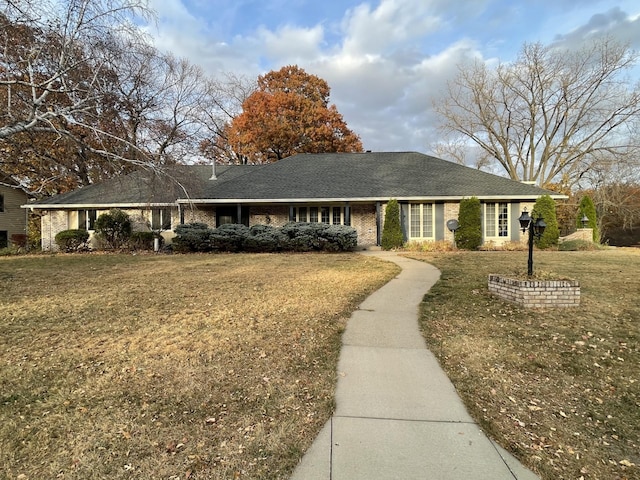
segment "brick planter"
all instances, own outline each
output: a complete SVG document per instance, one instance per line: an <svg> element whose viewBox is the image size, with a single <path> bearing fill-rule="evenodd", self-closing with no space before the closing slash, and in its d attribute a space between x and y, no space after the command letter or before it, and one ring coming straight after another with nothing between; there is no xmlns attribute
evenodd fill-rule
<svg viewBox="0 0 640 480"><path fill-rule="evenodd" d="M580 302L580 286L578 281L572 280L554 280L550 281L538 280L519 280L498 275L489 275L488 286L489 292L500 297L505 300L517 303L530 308L542 308L575 307L579 306Z"/></svg>

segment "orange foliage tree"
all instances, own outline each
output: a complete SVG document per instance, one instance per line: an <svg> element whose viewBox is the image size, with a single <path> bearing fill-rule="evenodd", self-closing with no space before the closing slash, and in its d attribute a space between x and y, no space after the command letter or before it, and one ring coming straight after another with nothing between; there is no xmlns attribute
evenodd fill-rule
<svg viewBox="0 0 640 480"><path fill-rule="evenodd" d="M335 105L329 105L330 89L326 81L314 75L309 74L297 66L287 66L277 71L272 71L263 76L258 77L258 89L244 101L242 113L234 118L228 131L228 141L233 150L248 161L254 163L269 163L299 153L354 152L362 152L362 144L359 137L349 129Z"/></svg>

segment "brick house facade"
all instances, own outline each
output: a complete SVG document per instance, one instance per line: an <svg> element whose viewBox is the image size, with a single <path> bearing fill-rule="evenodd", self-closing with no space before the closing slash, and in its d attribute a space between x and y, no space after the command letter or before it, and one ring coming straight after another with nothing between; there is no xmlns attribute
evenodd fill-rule
<svg viewBox="0 0 640 480"><path fill-rule="evenodd" d="M499 243L521 240L517 219L523 206L531 207L539 196L549 194L556 199L564 197L539 188L415 152L366 153L299 154L268 165L174 166L170 175L165 176L143 171L30 204L42 214L42 245L44 250L55 250L55 233L70 228L85 228L91 232L91 223L102 213L114 208L124 209L134 220L135 229L160 231L166 242L171 242L177 224L200 222L213 228L225 223L281 226L289 222L320 222L353 226L357 233L359 245L365 247L380 244L386 204L392 197L399 202L405 241L453 241L453 234L446 226L448 220L457 219L461 199L475 196L482 202L484 242Z"/></svg>

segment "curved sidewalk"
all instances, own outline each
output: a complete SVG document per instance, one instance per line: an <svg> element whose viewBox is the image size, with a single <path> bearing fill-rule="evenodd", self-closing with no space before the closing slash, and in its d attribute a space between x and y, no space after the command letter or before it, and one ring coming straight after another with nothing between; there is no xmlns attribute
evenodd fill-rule
<svg viewBox="0 0 640 480"><path fill-rule="evenodd" d="M292 480L384 480L388 479L417 480L484 480L533 480L539 478L487 437L469 415L453 386L424 342L418 326L418 307L424 296L439 278L440 272L429 264L405 258L390 252L363 252L394 262L403 269L400 274L365 300L353 314L344 333L339 363L335 413L322 430L293 473Z"/></svg>

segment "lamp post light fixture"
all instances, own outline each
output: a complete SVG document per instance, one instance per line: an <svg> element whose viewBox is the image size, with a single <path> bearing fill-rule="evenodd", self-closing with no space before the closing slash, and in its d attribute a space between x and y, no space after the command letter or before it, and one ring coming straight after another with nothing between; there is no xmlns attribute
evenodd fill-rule
<svg viewBox="0 0 640 480"><path fill-rule="evenodd" d="M541 237L544 232L546 225L542 217L538 217L535 221L528 213L526 207L518 219L523 233L528 232L528 276L533 276L533 253L534 237Z"/></svg>
<svg viewBox="0 0 640 480"><path fill-rule="evenodd" d="M583 228L587 228L587 225L589 221L589 218L588 218L585 213L581 219L581 221Z"/></svg>

